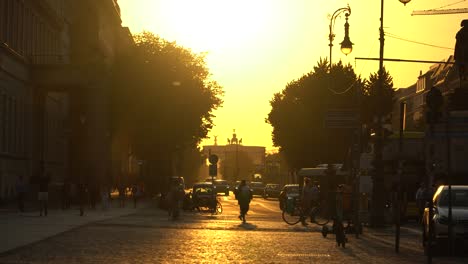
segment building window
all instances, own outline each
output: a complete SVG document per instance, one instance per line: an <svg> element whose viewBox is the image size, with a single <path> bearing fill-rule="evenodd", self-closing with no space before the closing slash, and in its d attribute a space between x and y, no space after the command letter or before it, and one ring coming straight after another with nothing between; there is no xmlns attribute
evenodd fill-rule
<svg viewBox="0 0 468 264"><path fill-rule="evenodd" d="M12 110L11 119L12 117L11 124L11 148L10 152L12 153L16 153L17 151L17 131L17 105L16 98L11 98L11 112Z"/></svg>
<svg viewBox="0 0 468 264"><path fill-rule="evenodd" d="M10 32L10 48L11 48L16 51L17 49L18 51L18 38L17 40L18 32L18 3L15 1L13 1L12 4L12 10L10 19L11 21L11 28L12 30Z"/></svg>
<svg viewBox="0 0 468 264"><path fill-rule="evenodd" d="M4 138L3 140L4 134L5 125L4 118L4 109L5 111L4 104L4 94L2 91L2 93L0 96L0 152L4 152Z"/></svg>
<svg viewBox="0 0 468 264"><path fill-rule="evenodd" d="M6 26L7 12L7 8L6 1L0 1L0 43L1 43L5 42L6 36Z"/></svg>
<svg viewBox="0 0 468 264"><path fill-rule="evenodd" d="M19 54L24 55L25 46L24 37L24 31L25 17L25 13L24 6L23 2L19 2L18 7L18 30L17 34L18 42L18 50Z"/></svg>
<svg viewBox="0 0 468 264"><path fill-rule="evenodd" d="M11 37L10 35L12 31L12 17L11 19L12 13L12 0L6 0L5 3L5 8L6 12L5 17L5 35L4 42L11 45Z"/></svg>
<svg viewBox="0 0 468 264"><path fill-rule="evenodd" d="M10 120L11 111L10 104L10 100L9 96L5 95L4 99L5 105L5 112L4 116L5 118L4 123L5 121L4 140L4 152L6 152L8 153L10 149L10 125L11 127Z"/></svg>
<svg viewBox="0 0 468 264"><path fill-rule="evenodd" d="M416 93L418 93L424 91L426 88L426 77L423 77L419 78L416 84Z"/></svg>

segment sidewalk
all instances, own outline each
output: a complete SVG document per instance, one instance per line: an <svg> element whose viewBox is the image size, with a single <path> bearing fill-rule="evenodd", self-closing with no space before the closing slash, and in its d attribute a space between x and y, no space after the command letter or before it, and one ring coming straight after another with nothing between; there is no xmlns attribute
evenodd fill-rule
<svg viewBox="0 0 468 264"><path fill-rule="evenodd" d="M0 212L0 234L2 234L2 239L0 239L0 254L14 249L23 246L40 241L53 236L79 227L91 223L118 217L135 213L138 210L148 207L152 204L147 201L141 201L135 209L132 203L127 203L125 208L118 208L116 203L112 204L108 210L104 211L100 205L97 205L95 210L86 208L84 216L79 216L79 211L77 207L73 207L67 210L53 209L49 210L47 218L44 216L40 217L38 211L21 213L18 213L13 210L5 211Z"/></svg>

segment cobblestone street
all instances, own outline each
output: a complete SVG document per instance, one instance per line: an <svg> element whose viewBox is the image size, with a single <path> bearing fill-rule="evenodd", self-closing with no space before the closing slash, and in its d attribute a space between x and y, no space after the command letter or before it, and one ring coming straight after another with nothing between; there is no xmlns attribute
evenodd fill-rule
<svg viewBox="0 0 468 264"><path fill-rule="evenodd" d="M237 208L234 200L223 197L224 214L214 216L195 212L185 212L180 220L175 221L169 220L165 212L152 208L142 209L133 214L93 223L66 232L33 244L10 251L0 255L0 263L175 263L329 263L426 263L417 233L402 229L402 235L400 253L396 254L393 249L393 233L383 231L366 233L358 239L348 234L349 242L344 249L335 246L334 235L323 238L317 226L289 226L282 221L277 205L277 201L268 201L258 198L253 200L246 224L241 224L237 217ZM435 258L433 263L467 263L467 258Z"/></svg>

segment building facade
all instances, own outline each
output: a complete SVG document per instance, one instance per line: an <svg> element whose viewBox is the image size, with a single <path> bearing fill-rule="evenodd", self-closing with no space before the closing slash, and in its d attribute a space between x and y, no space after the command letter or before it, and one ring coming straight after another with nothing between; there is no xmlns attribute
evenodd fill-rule
<svg viewBox="0 0 468 264"><path fill-rule="evenodd" d="M467 89L466 85L459 78L458 70L455 66L453 56L451 56L445 61L432 65L428 71L420 74L416 83L408 88L396 90L396 102L392 116L392 129L395 134L398 134L399 126L399 108L400 102L406 102L406 130L422 132L425 136L419 138L420 151L414 155L409 155L407 152L413 149L405 141L403 154L414 159L423 159L425 170L425 175L433 182L442 182L446 181L447 174L450 173L455 183L466 183L466 175L468 175L467 157L468 149L468 130L465 125L468 124L468 112L464 111L451 111L450 118L447 118L446 108L449 107L449 97L458 89ZM432 86L441 91L444 101L444 106L439 110L443 113L439 121L432 127L426 122L426 114L428 110L426 104L426 97Z"/></svg>
<svg viewBox="0 0 468 264"><path fill-rule="evenodd" d="M15 183L20 175L33 182L42 166L52 175L51 185L58 187L67 178L78 182L81 178L96 179L104 177L109 170L110 158L110 141L108 103L110 88L110 70L114 56L133 43L129 29L121 27L120 10L116 0L95 1L91 0L0 0L0 200L6 200L15 196Z"/></svg>
<svg viewBox="0 0 468 264"><path fill-rule="evenodd" d="M203 146L203 154L207 157L211 154L217 155L219 159L218 166L218 177L226 180L233 181L244 179L247 180L253 180L256 174L261 177L265 170L265 166L266 148L262 146L247 146L242 144L242 139L237 138L237 134L234 132L231 139L228 138L226 145L218 145L216 137L214 145L207 145ZM206 176L201 176L201 180L206 178ZM202 174L208 175L206 167L206 173Z"/></svg>

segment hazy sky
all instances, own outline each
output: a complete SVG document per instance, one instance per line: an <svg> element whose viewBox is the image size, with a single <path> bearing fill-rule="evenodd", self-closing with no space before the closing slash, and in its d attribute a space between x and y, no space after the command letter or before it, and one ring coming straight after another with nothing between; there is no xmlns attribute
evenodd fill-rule
<svg viewBox="0 0 468 264"><path fill-rule="evenodd" d="M224 106L216 111L215 126L209 134L210 138L201 143L205 145L214 143L214 136L218 135L218 144L226 144L234 128L245 145L265 146L269 150L274 148L271 138L272 127L264 121L271 109L269 102L275 92L280 92L288 83L311 71L320 59L329 56L329 18L334 11L349 4L352 12L349 18L351 40L354 44L353 52L345 57L338 47L344 36L344 15L336 19L334 30L336 35L332 54L333 62L342 61L353 65L357 74L365 78L378 71L378 61L355 60L355 57L379 58L380 1L376 0L165 0L119 0L122 12L123 25L128 26L133 34L146 30L198 52L208 51L207 61L212 77L225 88ZM461 0L413 0L405 6L397 0L384 0L385 57L391 58L440 61L453 54L456 33L460 28L461 19L468 19L468 14L419 16L411 16L412 11L439 8L468 8L468 2ZM427 71L432 64L384 62L394 79L395 87L407 87L416 82L419 73ZM446 48L434 47L415 43L417 42Z"/></svg>

